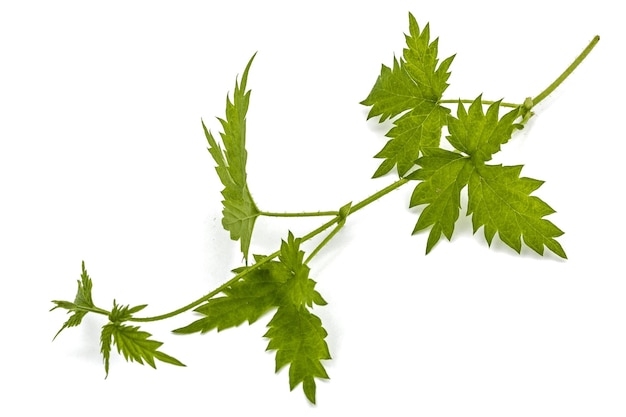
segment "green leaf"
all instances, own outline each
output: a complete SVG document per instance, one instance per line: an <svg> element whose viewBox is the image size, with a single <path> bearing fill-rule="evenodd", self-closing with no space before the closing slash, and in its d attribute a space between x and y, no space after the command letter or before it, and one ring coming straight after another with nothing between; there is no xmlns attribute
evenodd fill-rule
<svg viewBox="0 0 626 417"><path fill-rule="evenodd" d="M103 327L101 338L102 347L101 348L105 363L105 369L108 376L109 360L111 345L111 336L118 351L127 361L150 365L152 368L156 368L155 360L178 366L186 366L176 359L158 350L162 343L148 338L152 335L151 334L140 330L139 327L110 322Z"/></svg>
<svg viewBox="0 0 626 417"><path fill-rule="evenodd" d="M411 198L410 207L427 204L419 218L413 233L432 226L428 239L426 250L427 254L439 240L442 234L450 240L459 215L461 190L468 184L468 215L472 215L474 232L484 226L485 239L490 244L497 231L501 240L518 252L521 252L522 236L524 243L538 253L543 255L544 245L559 256L566 258L565 252L555 238L563 234L561 230L543 217L553 213L553 209L540 199L529 195L541 185L541 181L519 177L521 166L509 167L484 165L510 138L514 130L522 127L514 122L519 116L519 109L515 109L499 117L500 102L492 103L485 114L480 96L473 101L468 110L459 102L456 118L449 115L449 142L461 153L437 149L424 150L425 155L416 162L421 168L410 175L410 179L423 180L416 187Z"/></svg>
<svg viewBox="0 0 626 417"><path fill-rule="evenodd" d="M109 370L110 355L113 343L117 348L118 353L122 354L127 361L136 362L141 364L148 363L151 367L156 368L155 359L178 366L186 366L178 360L158 350L163 343L148 339L152 334L139 330L139 327L122 324L123 322L131 319L133 314L142 310L148 305L140 305L133 307L118 305L114 299L114 305L109 317L110 322L102 327L101 338L101 351L104 363L106 375L108 376Z"/></svg>
<svg viewBox="0 0 626 417"><path fill-rule="evenodd" d="M300 248L301 239L289 232L287 241L282 240L279 258L280 262L290 274L289 278L279 289L279 308L268 325L269 329L265 336L271 340L268 346L267 350L277 350L276 357L276 372L286 365L290 363L289 376L291 391L302 381L306 397L315 404L316 387L315 378L329 378L320 360L331 359L327 345L324 340L327 334L323 327L320 319L308 311L307 306L312 308L313 304L322 305L328 304L315 289L316 282L309 278L310 269L304 262L304 253Z"/></svg>
<svg viewBox="0 0 626 417"><path fill-rule="evenodd" d="M260 213L249 191L246 172L247 152L245 147L246 139L246 115L248 108L250 96L250 90L246 91L248 73L253 60L254 55L248 63L242 76L241 81L236 83L232 101L227 96L226 105L226 119L218 119L222 125L223 133L220 134L224 148L224 151L202 121L203 128L209 145L208 149L216 164L216 170L224 188L222 192L223 200L223 213L222 226L229 232L232 240L239 240L241 251L247 262L250 243L255 222Z"/></svg>
<svg viewBox="0 0 626 417"><path fill-rule="evenodd" d="M60 308L66 309L69 312L73 313L56 334L54 338L56 338L65 328L74 327L80 325L84 316L90 311L88 310L95 308L92 298L92 289L93 283L86 270L84 260L82 266L81 278L78 282L78 290L74 302L55 300L51 301L56 305L50 311Z"/></svg>
<svg viewBox="0 0 626 417"><path fill-rule="evenodd" d="M544 246L562 258L567 258L562 246L554 239L564 233L551 222L542 218L555 212L550 206L537 197L529 195L535 190L541 186L543 182L535 179L518 177L523 166L492 166L486 165L475 170L470 177L469 184L469 191L468 214L472 214L472 220L474 232L483 226L485 239L490 245L496 232L502 241L519 253L521 249L521 241L522 237L525 244L539 254L543 255Z"/></svg>
<svg viewBox="0 0 626 417"><path fill-rule="evenodd" d="M146 304L133 307L127 306L119 306L114 299L114 306L109 317L110 322L119 323L129 320L133 314L142 310L147 306Z"/></svg>
<svg viewBox="0 0 626 417"><path fill-rule="evenodd" d="M298 271L304 264L304 252L300 250L301 239L295 237L291 231L289 231L287 241L281 239L281 244L279 258L280 262L289 270L293 272Z"/></svg>
<svg viewBox="0 0 626 417"><path fill-rule="evenodd" d="M115 325L110 323L102 327L101 336L101 351L105 368L106 377L108 377L109 372L110 358L112 339L113 332Z"/></svg>
<svg viewBox="0 0 626 417"><path fill-rule="evenodd" d="M300 250L301 238L295 238L293 234L289 232L287 241L282 240L279 260L291 274L289 279L280 287L280 305L291 304L295 306L308 305L310 308L313 304L322 305L328 304L315 289L316 282L309 278L310 268L304 262L304 252Z"/></svg>
<svg viewBox="0 0 626 417"><path fill-rule="evenodd" d="M496 232L502 241L518 252L521 252L522 237L525 244L538 253L543 255L544 245L560 257L566 258L566 254L560 244L554 238L564 234L561 230L543 217L553 213L554 209L538 198L529 194L540 187L543 182L538 180L519 177L522 166L485 165L484 162L490 160L493 154L499 151L502 144L507 142L515 129L522 127L514 122L520 114L517 108L499 118L500 101L490 105L486 113L483 112L483 105L480 95L467 110L460 101L458 105L457 117L449 117L449 142L457 149L470 157L474 167L468 182L468 214L472 215L474 232L483 226L486 240L490 245Z"/></svg>
<svg viewBox="0 0 626 417"><path fill-rule="evenodd" d="M452 237L455 223L459 217L460 205L460 192L466 185L473 167L469 159L458 153L436 148L425 150L425 155L416 162L422 167L414 173L410 178L422 180L413 191L410 202L410 207L427 204L420 216L413 232L413 234L428 227L432 226L427 243L426 253L429 253L443 234L449 241Z"/></svg>
<svg viewBox="0 0 626 417"><path fill-rule="evenodd" d="M321 361L331 359L328 347L325 338L327 334L319 318L308 311L306 307L297 307L293 305L286 305L279 308L268 325L269 329L264 337L271 339L266 350L276 350L276 373L285 366L289 364L289 382L291 391L302 382L305 395L311 403L316 404L316 387L315 378L322 379L330 379Z"/></svg>
<svg viewBox="0 0 626 417"><path fill-rule="evenodd" d="M88 274L83 260L81 267L81 279L78 284L78 291L74 303L79 306L95 307L92 298L92 290L93 284L91 279Z"/></svg>
<svg viewBox="0 0 626 417"><path fill-rule="evenodd" d="M310 269L304 262L304 253L300 248L301 239L289 232L287 240L282 241L278 261L270 261L260 266L244 267L234 271L238 273L249 272L222 291L224 296L210 299L194 311L206 316L186 326L173 331L178 334L205 333L214 329L221 330L237 326L247 321L251 324L268 311L274 308L278 308L269 324L270 328L265 336L271 339L268 350L277 350L277 371L290 362L290 386L292 390L302 381L305 394L311 402L315 402L315 378L329 378L319 360L331 358L325 340L326 332L322 327L320 319L309 312L306 306L325 305L326 301L322 297L315 289L316 282L309 278ZM266 258L262 256L255 256L257 263ZM343 212L347 213L350 205L346 205Z"/></svg>
<svg viewBox="0 0 626 417"><path fill-rule="evenodd" d="M407 47L403 52L403 58L394 60L392 69L383 65L379 77L367 98L360 103L371 107L368 119L380 115L380 122L404 114L395 120L393 128L385 135L391 138L375 158L385 159L374 174L374 178L384 175L397 165L398 174L402 178L413 166L423 148L439 146L442 128L446 123L449 110L439 104L444 91L448 87L447 80L450 74L448 70L454 56L445 59L440 65L437 57L438 49L438 40L430 41L430 30L427 24L422 32L413 16L409 13L409 26L410 34L405 36Z"/></svg>
<svg viewBox="0 0 626 417"><path fill-rule="evenodd" d="M457 118L449 117L448 129L450 134L447 139L455 148L464 153L471 156L477 161L489 161L494 153L500 151L501 145L507 142L515 129L521 129L522 125L514 123L520 114L520 109L516 108L499 119L500 100L489 106L486 115L483 111L483 104L480 95L470 106L468 112L462 102L458 103Z"/></svg>
<svg viewBox="0 0 626 417"><path fill-rule="evenodd" d="M271 309L287 304L298 305L325 305L327 301L315 290L316 282L309 277L310 268L303 264L304 252L299 249L301 239L296 239L290 231L287 241L282 241L279 261L271 261L257 267L247 267L239 268L234 272L241 273L250 268L246 275L222 291L223 296L212 298L194 310L204 316L188 325L173 331L178 334L205 333L215 329L219 331L241 325L247 321L250 325ZM259 262L264 256L254 256Z"/></svg>
<svg viewBox="0 0 626 417"><path fill-rule="evenodd" d="M289 272L280 262L270 262L251 271L241 279L223 291L224 296L210 299L204 304L193 310L205 316L187 326L174 330L174 333L187 334L198 332L205 333L215 329L219 331L229 328L238 326L246 321L251 324L270 309L278 305L279 288L290 276Z"/></svg>

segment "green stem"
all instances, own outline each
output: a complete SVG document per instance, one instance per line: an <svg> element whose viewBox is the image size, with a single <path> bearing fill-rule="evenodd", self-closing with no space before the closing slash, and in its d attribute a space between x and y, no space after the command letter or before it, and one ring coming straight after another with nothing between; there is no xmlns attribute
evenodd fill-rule
<svg viewBox="0 0 626 417"><path fill-rule="evenodd" d="M111 312L100 308L95 306L90 308L81 306L77 306L77 309L88 312L95 313L103 315L108 316L112 313Z"/></svg>
<svg viewBox="0 0 626 417"><path fill-rule="evenodd" d="M212 298L243 277L279 255L280 251L277 251L270 255L269 255L251 266L245 269L226 282L221 285L217 288L204 296L178 309L168 313L156 316L141 318L132 317L129 321L140 322L149 322L158 321L173 317L189 310Z"/></svg>
<svg viewBox="0 0 626 417"><path fill-rule="evenodd" d="M501 102L500 106L512 108L524 108L528 114L533 107L543 100L550 94L559 87L562 82L569 77L574 70L578 67L593 49L599 41L601 39L597 34L588 45L567 69L553 82L544 90L535 97L526 99L526 101L522 105L514 103ZM466 104L470 104L474 102L474 100L466 99L446 99L444 100L440 100L439 103L446 104L452 104L460 102ZM483 101L481 102L485 105L490 105L496 103L493 101Z"/></svg>
<svg viewBox="0 0 626 417"><path fill-rule="evenodd" d="M336 216L340 213L337 211L329 211L307 212L285 213L268 212L262 211L258 214L269 217L315 217L332 216Z"/></svg>
<svg viewBox="0 0 626 417"><path fill-rule="evenodd" d="M129 321L138 322L149 322L158 321L170 318L190 310L209 300L242 278L249 273L278 256L281 251L276 251L237 274L232 278L204 296L178 309L168 313L156 316L141 318L132 317ZM350 211L344 217L338 213L335 217L302 237L300 241L304 242L309 240L343 220L350 215L379 199L394 190L409 182L407 178L402 178L368 197L351 207ZM338 232L341 227L334 229L314 251L316 253Z"/></svg>
<svg viewBox="0 0 626 417"><path fill-rule="evenodd" d="M312 251L304 262L304 264L308 264L321 249L340 231L343 226L343 223L339 223L324 239L316 248Z"/></svg>
<svg viewBox="0 0 626 417"><path fill-rule="evenodd" d="M600 37L596 35L589 44L582 52L566 70L551 84L544 90L534 98L532 99L533 105L536 105L543 100L557 88L578 66L587 56L593 49L599 41Z"/></svg>

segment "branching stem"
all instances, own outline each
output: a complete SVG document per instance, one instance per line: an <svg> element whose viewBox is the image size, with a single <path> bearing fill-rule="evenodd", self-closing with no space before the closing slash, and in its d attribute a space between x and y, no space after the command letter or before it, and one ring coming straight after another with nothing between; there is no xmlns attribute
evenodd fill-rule
<svg viewBox="0 0 626 417"><path fill-rule="evenodd" d="M156 316L141 318L135 316L128 321L141 322L149 322L158 321L173 317L190 310L209 300L254 270L278 256L281 251L276 251L247 268L206 295L187 305L171 312ZM342 220L359 210L365 207L394 190L398 189L410 180L402 178L352 206L349 212L343 218L338 211L336 216L301 238L303 243L322 233ZM341 228L339 225L320 243L306 261L310 260L326 243L332 239Z"/></svg>
<svg viewBox="0 0 626 417"><path fill-rule="evenodd" d="M382 189L352 206L347 213L343 214L339 211L327 211L292 213L259 212L259 215L274 217L315 217L332 216L333 218L301 238L302 242L309 240L336 225L329 235L311 252L306 261L308 262L340 231L346 218L396 189L410 181L406 178L402 178ZM149 322L167 319L192 309L209 300L248 274L279 255L281 251L276 251L247 268L209 293L187 305L168 313L156 316L140 318L131 317L128 321L141 322ZM534 98L528 99L522 104L507 103L501 102L500 106L515 108L524 108L529 115L530 109L548 96L566 79L587 56L599 41L599 36L595 36L591 42L567 69L551 84ZM474 100L441 100L440 103L473 103ZM89 311L100 314L109 315L108 311L95 307ZM482 103L488 105L493 104L493 101L483 101Z"/></svg>
<svg viewBox="0 0 626 417"><path fill-rule="evenodd" d="M328 234L316 248L312 251L311 252L307 258L304 263L307 264L312 260L317 253L339 232L343 226L343 224L342 223L338 223L336 227Z"/></svg>

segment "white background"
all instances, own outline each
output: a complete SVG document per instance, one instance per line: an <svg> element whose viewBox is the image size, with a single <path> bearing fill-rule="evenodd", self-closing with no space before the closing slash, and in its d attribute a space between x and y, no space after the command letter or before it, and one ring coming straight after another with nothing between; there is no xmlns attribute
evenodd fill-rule
<svg viewBox="0 0 626 417"><path fill-rule="evenodd" d="M333 2L241 1L120 1L3 1L0 5L0 342L1 371L0 415L65 415L330 415L509 416L625 416L626 410L626 276L624 272L623 157L625 151L622 59L625 37L616 1L523 1L381 1ZM52 299L73 300L83 259L94 282L94 300L100 306L149 304L145 314L157 315L187 304L224 282L242 259L221 226L220 189L200 125L201 118L217 133L226 97L251 55L258 51L249 79L252 95L248 121L249 183L258 207L270 211L335 210L349 201L358 201L395 180L393 175L370 180L380 161L371 158L385 144L385 129L366 119L367 109L358 104L368 95L380 69L403 49L409 10L440 39L440 57L456 54L446 98L483 98L518 102L541 91L560 74L597 33L603 38L588 59L555 93L536 108L538 115L504 149L498 162L526 165L522 174L547 181L536 193L558 211L549 218L567 233L560 239L570 259L564 261L551 254L541 257L524 248L521 256L496 241L490 249L463 214L451 243L443 239L428 256L424 256L426 233L410 236L421 209L407 209L411 188L406 186L351 217L343 231L311 264L312 274L329 305L314 311L323 319L333 360L325 364L332 380L318 383L318 406L309 406L300 387L289 393L287 371L274 375L274 353L265 352L265 317L253 325L205 335L176 336L168 332L195 319L193 313L141 327L165 343L163 350L188 364L185 369L159 363L158 370L126 362L115 354L107 381L99 351L99 330L106 318L88 316L81 327L67 329L52 343L52 337L68 317L60 311L49 313ZM251 253L273 253L289 228L302 236L323 220L262 219L257 222Z"/></svg>

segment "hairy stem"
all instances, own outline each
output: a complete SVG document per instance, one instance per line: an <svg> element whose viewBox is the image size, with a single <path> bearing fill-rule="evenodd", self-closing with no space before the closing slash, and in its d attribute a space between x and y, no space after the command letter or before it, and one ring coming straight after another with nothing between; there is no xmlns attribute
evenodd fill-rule
<svg viewBox="0 0 626 417"><path fill-rule="evenodd" d="M329 235L325 237L321 243L312 251L304 262L306 264L308 264L315 255L340 231L344 224L340 223L329 233Z"/></svg>
<svg viewBox="0 0 626 417"><path fill-rule="evenodd" d="M510 103L501 101L500 106L512 108L524 108L526 112L530 112L530 109L546 98L550 94L559 87L559 86L583 61L593 49L599 41L600 38L597 34L588 45L574 61L566 69L562 74L545 89L534 98L527 98L523 104ZM475 100L467 99L446 99L438 101L439 103L446 104L452 104L459 103L472 104ZM481 104L490 105L496 103L493 101L487 101L483 100Z"/></svg>
<svg viewBox="0 0 626 417"><path fill-rule="evenodd" d="M285 213L269 212L262 211L258 214L268 217L315 217L332 216L336 216L340 213L337 211L328 211L306 212L297 212L293 213L287 212Z"/></svg>
<svg viewBox="0 0 626 417"><path fill-rule="evenodd" d="M532 99L533 105L536 105L543 100L557 88L580 64L587 56L593 49L599 41L600 37L596 35L589 44L582 52L574 61L557 79L538 95Z"/></svg>
<svg viewBox="0 0 626 417"><path fill-rule="evenodd" d="M95 306L91 307L77 306L76 309L79 310L103 315L108 316L112 313L111 312L101 308Z"/></svg>

